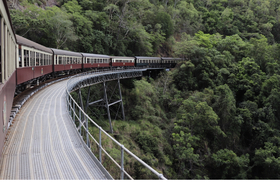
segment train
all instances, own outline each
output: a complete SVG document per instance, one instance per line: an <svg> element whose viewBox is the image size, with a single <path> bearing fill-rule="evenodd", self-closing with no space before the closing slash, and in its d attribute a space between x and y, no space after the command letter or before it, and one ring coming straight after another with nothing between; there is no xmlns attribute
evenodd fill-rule
<svg viewBox="0 0 280 182"><path fill-rule="evenodd" d="M6 0L1 0L0 3L0 66L0 116L1 120L0 129L0 149L3 148L14 97L14 95L20 93L30 86L43 82L49 79L58 77L69 74L75 74L93 69L116 68L126 69L134 67L154 67L173 68L180 59L181 58L155 57L151 57L137 56L133 57L117 56L113 56L89 53L83 53L46 47L23 37L15 34L12 24Z"/></svg>

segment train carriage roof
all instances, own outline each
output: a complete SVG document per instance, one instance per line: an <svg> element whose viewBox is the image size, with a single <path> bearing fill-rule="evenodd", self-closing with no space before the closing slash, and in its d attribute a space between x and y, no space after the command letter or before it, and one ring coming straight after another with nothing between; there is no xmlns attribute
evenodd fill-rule
<svg viewBox="0 0 280 182"><path fill-rule="evenodd" d="M116 59L114 58L119 59L136 59L134 57L130 57L120 56L110 56L110 58Z"/></svg>
<svg viewBox="0 0 280 182"><path fill-rule="evenodd" d="M158 57L144 57L136 56L136 59L147 59L156 60L154 59L158 60L156 59L160 60L162 58Z"/></svg>
<svg viewBox="0 0 280 182"><path fill-rule="evenodd" d="M104 58L108 59L111 57L107 55L96 54L84 53L80 53L85 57L91 57Z"/></svg>
<svg viewBox="0 0 280 182"><path fill-rule="evenodd" d="M163 61L164 60L168 59L166 60L170 59L177 60L181 60L181 58L176 58L166 57L162 57Z"/></svg>
<svg viewBox="0 0 280 182"><path fill-rule="evenodd" d="M59 55L70 56L78 57L82 57L82 54L80 53L69 51L57 49L51 48L53 51L55 55Z"/></svg>
<svg viewBox="0 0 280 182"><path fill-rule="evenodd" d="M17 35L16 34L17 42L18 44L26 46L32 48L40 50L45 52L49 53L53 54L52 53L51 49L37 43L27 39L21 36Z"/></svg>

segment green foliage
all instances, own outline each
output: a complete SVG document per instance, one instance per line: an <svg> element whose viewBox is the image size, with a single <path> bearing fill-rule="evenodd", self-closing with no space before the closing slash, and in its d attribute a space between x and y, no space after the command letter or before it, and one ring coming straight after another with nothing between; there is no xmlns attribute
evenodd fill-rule
<svg viewBox="0 0 280 182"><path fill-rule="evenodd" d="M81 52L88 52L101 54L133 56L137 55L150 56L178 56L184 59L172 71L161 73L157 79L146 81L146 79L129 81L122 90L127 121L113 121L115 137L146 162L171 179L279 179L280 87L280 35L280 2L276 0L167 0L122 0L118 1L84 0L59 0L59 6L39 8L31 3L44 7L45 1L30 1L23 0L24 11L11 10L11 16L16 33L49 47L56 47ZM144 168L127 157L126 167L133 177L153 179L153 175ZM103 127L109 127L103 115L107 112L101 109L88 110L89 115ZM116 158L120 152L115 149L110 149L110 153ZM97 95L102 93L97 88L92 88ZM113 146L109 141L104 141L104 146ZM95 128L90 128L94 134L98 133ZM112 163L106 163L113 171Z"/></svg>
<svg viewBox="0 0 280 182"><path fill-rule="evenodd" d="M216 168L216 172L211 177L215 179L220 179L220 178L224 179L228 179L232 178L237 179L246 179L247 177L247 172L250 160L249 159L249 155L247 154L239 157L231 150L225 149L221 149L216 153L212 155L213 163L213 167Z"/></svg>

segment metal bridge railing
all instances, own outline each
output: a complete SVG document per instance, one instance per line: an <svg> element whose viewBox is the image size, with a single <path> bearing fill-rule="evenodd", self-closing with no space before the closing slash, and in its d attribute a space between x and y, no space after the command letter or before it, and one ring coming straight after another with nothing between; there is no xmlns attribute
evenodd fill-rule
<svg viewBox="0 0 280 182"><path fill-rule="evenodd" d="M116 140L104 130L89 117L78 104L73 98L70 93L71 93L78 83L83 81L89 77L92 77L93 75L97 76L106 75L106 73L116 73L116 70L108 69L109 70L97 71L92 71L76 75L69 79L67 83L66 94L67 105L69 114L75 124L76 119L77 119L79 123L79 127L78 128L76 127L77 131L81 133L81 128L85 128L84 129L94 142L98 145L99 153L99 161L102 165L102 152L106 154L116 165L120 170L120 179L124 179L124 173L128 178L133 179L127 172L124 168L124 156L125 152L135 159L157 176L158 178L163 180L167 180L164 176L151 167L131 152L123 145ZM121 148L121 154L120 158L121 158L120 164L114 160L112 156L110 156L108 152L102 147L102 141L101 139L102 133L106 135L108 137L116 144ZM84 124L89 121L97 127L99 131L99 138L97 139L88 131L86 126ZM139 70L135 68L127 70L122 70L122 72L131 72ZM144 71L142 67L140 70ZM99 72L104 72L99 74L98 75Z"/></svg>

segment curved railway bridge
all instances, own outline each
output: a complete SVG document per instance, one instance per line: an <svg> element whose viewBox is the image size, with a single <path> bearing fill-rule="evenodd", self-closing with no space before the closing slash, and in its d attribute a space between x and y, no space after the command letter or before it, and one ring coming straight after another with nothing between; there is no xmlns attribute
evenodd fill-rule
<svg viewBox="0 0 280 182"><path fill-rule="evenodd" d="M3 151L1 163L0 179L99 179L113 179L112 177L102 165L102 161L100 156L109 154L102 148L101 136L107 136L121 148L121 160L125 154L133 157L146 167L160 179L166 179L160 174L149 166L119 143L91 120L71 96L70 93L82 87L107 81L142 76L142 72L147 70L145 69L140 70L128 70L112 71L92 73L83 73L60 81L54 84L48 84L42 89L32 96L28 96L28 100L24 99L21 104L25 103L18 112L9 130ZM99 148L99 161L91 151L90 145L82 139L80 132L82 127L87 132L87 122L91 122L99 128L99 139L92 138L92 134L87 133L87 141L89 137L96 142ZM120 169L120 179L127 179L131 178L124 168L124 159L117 163L113 158L109 156ZM77 128L76 120L79 123Z"/></svg>

